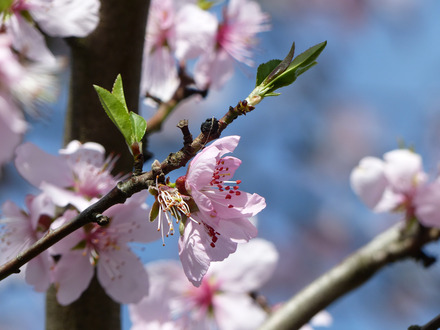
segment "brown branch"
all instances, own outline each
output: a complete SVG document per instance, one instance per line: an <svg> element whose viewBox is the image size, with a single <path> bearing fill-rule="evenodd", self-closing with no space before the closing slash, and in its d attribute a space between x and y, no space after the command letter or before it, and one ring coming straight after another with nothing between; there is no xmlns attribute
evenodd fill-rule
<svg viewBox="0 0 440 330"><path fill-rule="evenodd" d="M69 222L58 228L49 232L30 247L11 260L0 267L0 281L12 274L19 272L19 268L60 240L89 222L96 222L96 215L101 214L110 207L116 204L123 203L135 193L145 189L154 184L157 173L150 171L132 177L120 183L108 193ZM219 126L216 131L202 132L191 142L187 138L183 147L178 152L170 154L160 165L160 171L165 175L176 169L186 166L189 160L209 142L219 137L221 133L233 120L228 120L228 123L223 123L221 127ZM187 122L181 122L179 128L188 135ZM226 118L235 108L230 109L225 116ZM237 108L243 102L240 102Z"/></svg>
<svg viewBox="0 0 440 330"><path fill-rule="evenodd" d="M430 321L429 322L422 326L413 325L408 328L408 330L435 330L440 328L440 314L438 315Z"/></svg>
<svg viewBox="0 0 440 330"><path fill-rule="evenodd" d="M316 314L347 293L363 284L386 265L409 258L419 259L421 249L425 244L440 239L440 229L426 228L416 223L411 228L403 230L401 224L395 226L382 233L328 272L320 277L288 301L276 312L272 314L259 330L269 330L298 329L305 324Z"/></svg>

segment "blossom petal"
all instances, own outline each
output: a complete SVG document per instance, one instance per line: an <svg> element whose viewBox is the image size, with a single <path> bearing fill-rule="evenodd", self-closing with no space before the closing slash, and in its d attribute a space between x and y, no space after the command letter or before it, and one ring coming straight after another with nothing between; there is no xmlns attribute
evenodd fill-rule
<svg viewBox="0 0 440 330"><path fill-rule="evenodd" d="M372 157L365 157L360 162L358 166L351 172L350 179L351 186L354 191L369 208L374 208L380 201L388 183L384 173L384 162L378 158Z"/></svg>
<svg viewBox="0 0 440 330"><path fill-rule="evenodd" d="M272 275L278 262L279 256L275 246L270 242L264 239L256 238L245 244L239 244L236 252L221 262L213 262L210 267L207 275L221 278L221 290L230 292L245 293L253 291L261 287Z"/></svg>
<svg viewBox="0 0 440 330"><path fill-rule="evenodd" d="M64 189L52 184L46 182L42 182L39 187L46 194L51 197L52 201L58 206L63 207L70 204L77 208L80 212L84 210L92 204L98 199L89 200L82 196L70 190Z"/></svg>
<svg viewBox="0 0 440 330"><path fill-rule="evenodd" d="M437 179L436 181L420 190L417 194L414 199L415 213L419 221L424 225L430 227L440 227L440 181Z"/></svg>
<svg viewBox="0 0 440 330"><path fill-rule="evenodd" d="M26 266L25 279L28 284L33 286L36 291L40 292L44 292L49 288L50 282L50 270L51 266L50 257L47 251L44 252L31 260Z"/></svg>
<svg viewBox="0 0 440 330"><path fill-rule="evenodd" d="M27 142L17 147L16 152L15 165L19 173L29 182L36 187L39 187L43 181L54 184L58 186L65 187L72 185L74 180L73 181L72 172L68 165L63 159L45 152L32 143Z"/></svg>
<svg viewBox="0 0 440 330"><path fill-rule="evenodd" d="M200 233L200 229L198 224L194 224L192 221L188 221L186 225L184 235L181 236L179 240L179 255L186 277L196 286L200 286L203 277L206 273L209 267L210 261L211 261L208 255Z"/></svg>
<svg viewBox="0 0 440 330"><path fill-rule="evenodd" d="M207 192L205 193L211 202L212 208L216 210L216 215L222 218L233 218L244 217L248 218L254 216L266 207L265 199L257 194L252 194L240 191L240 195L230 194L227 192ZM202 207L200 210L205 211L206 209ZM228 195L232 196L231 198L227 198Z"/></svg>
<svg viewBox="0 0 440 330"><path fill-rule="evenodd" d="M112 217L112 230L117 231L118 242L122 243L137 242L142 242L146 243L157 240L161 237L159 232L157 230L147 219L149 212L148 206L144 203L129 202L134 196L129 199L123 204L118 204L113 206L103 214ZM144 202L148 194L148 190L135 195L141 194Z"/></svg>
<svg viewBox="0 0 440 330"><path fill-rule="evenodd" d="M97 273L99 281L108 295L112 297L116 301L122 303L138 303L142 298L148 294L149 286L149 282L148 275L138 257L127 247L123 247L116 249L101 252L97 268Z"/></svg>
<svg viewBox="0 0 440 330"><path fill-rule="evenodd" d="M87 288L94 274L94 268L90 263L88 255L84 255L82 251L72 250L70 253L64 254L53 269L53 274L55 286L57 290L56 294L58 302L62 305L67 305L78 299Z"/></svg>
<svg viewBox="0 0 440 330"><path fill-rule="evenodd" d="M41 8L30 9L32 17L37 21L39 26L49 35L55 37L68 37L72 36L77 37L85 37L95 29L99 21L99 15L100 1L96 0L55 0L46 8Z"/></svg>
<svg viewBox="0 0 440 330"><path fill-rule="evenodd" d="M414 186L425 180L424 174L422 170L422 161L421 156L407 149L400 149L387 152L384 156L385 164L384 169L384 173L395 191L402 193L406 193L414 189Z"/></svg>
<svg viewBox="0 0 440 330"><path fill-rule="evenodd" d="M97 143L91 142L82 143L77 140L73 140L64 148L59 150L59 154L62 155L71 166L79 162L92 165L98 168L102 167L105 159L105 150L103 146Z"/></svg>
<svg viewBox="0 0 440 330"><path fill-rule="evenodd" d="M229 219L222 219L212 226L224 237L227 237L236 243L243 243L247 242L251 239L256 237L258 233L257 229L248 219L240 217L241 218Z"/></svg>
<svg viewBox="0 0 440 330"><path fill-rule="evenodd" d="M215 318L219 326L219 329L238 330L250 330L257 329L267 317L267 313L253 301L251 297L247 295L230 293L229 292L224 294L216 295L214 300Z"/></svg>
<svg viewBox="0 0 440 330"><path fill-rule="evenodd" d="M218 25L218 19L211 13L202 9L198 6L194 4L185 4L178 12L176 18L176 41L175 45L176 49L175 53L177 58L180 60L185 60L197 57L214 46L213 44Z"/></svg>
<svg viewBox="0 0 440 330"><path fill-rule="evenodd" d="M8 32L12 38L12 43L14 48L29 59L40 62L55 63L56 61L54 56L48 48L43 35L33 26L22 17L19 15L12 15L5 22Z"/></svg>

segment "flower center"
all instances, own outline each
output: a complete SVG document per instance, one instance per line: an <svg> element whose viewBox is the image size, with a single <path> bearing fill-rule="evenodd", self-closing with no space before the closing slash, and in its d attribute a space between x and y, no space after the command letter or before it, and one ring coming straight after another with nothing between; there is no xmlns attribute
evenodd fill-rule
<svg viewBox="0 0 440 330"><path fill-rule="evenodd" d="M225 180L232 176L228 166L225 165L225 159L220 159L217 164L213 173L212 179L209 184L210 188L214 188L221 192L225 192L224 197L225 200L232 200L234 196L240 196L241 192L239 189L239 185L243 181L239 180L232 181L230 180ZM235 206L229 202L228 208L232 208Z"/></svg>
<svg viewBox="0 0 440 330"><path fill-rule="evenodd" d="M172 188L167 185L156 183L156 187L150 187L157 191L156 200L159 204L158 223L158 231L161 231L162 237L163 245L165 245L164 241L164 223L166 222L168 226L168 231L165 235L167 237L174 234L174 227L172 217L176 219L177 225L181 220L186 221L186 219L190 219L198 223L200 223L195 220L191 216L190 208L177 188Z"/></svg>

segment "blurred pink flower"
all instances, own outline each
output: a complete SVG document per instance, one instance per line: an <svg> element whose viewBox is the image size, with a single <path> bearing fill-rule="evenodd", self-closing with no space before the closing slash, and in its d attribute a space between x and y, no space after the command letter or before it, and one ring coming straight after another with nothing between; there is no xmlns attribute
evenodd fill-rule
<svg viewBox="0 0 440 330"><path fill-rule="evenodd" d="M150 7L144 53L141 91L144 95L149 94L160 99L165 102L171 98L179 85L179 81L177 69L177 60L183 61L198 56L205 51L211 40L215 37L215 33L217 26L217 22L215 16L201 9L196 4L186 3L177 5L173 0L153 0Z"/></svg>
<svg viewBox="0 0 440 330"><path fill-rule="evenodd" d="M93 275L96 266L98 280L109 296L121 303L136 303L144 296L148 294L149 283L148 276L140 260L131 250L128 243L137 242L150 242L159 238L158 234L146 220L148 212L145 202L148 192L141 192L134 195L123 204L115 205L103 213L110 218L110 224L103 226L91 224L79 229L49 249L51 254L60 256L52 271L52 276L57 292L57 298L60 304L66 305L76 300L88 286ZM77 212L71 210L66 212L64 216L56 220L51 227L56 228L76 216Z"/></svg>
<svg viewBox="0 0 440 330"><path fill-rule="evenodd" d="M407 149L400 149L388 152L384 156L384 161L373 157L367 157L361 160L359 165L352 171L350 179L353 190L354 190L365 204L377 212L393 211L402 206L406 210L412 207L412 201L415 195L426 180L426 174L423 172L421 156Z"/></svg>
<svg viewBox="0 0 440 330"><path fill-rule="evenodd" d="M197 206L197 211L191 213L192 221L186 221L184 232L179 241L179 254L185 273L194 285L199 286L205 273L207 272L210 262L223 260L236 250L237 243L246 242L257 235L257 229L248 219L260 212L266 206L264 198L256 194L251 194L240 191L238 186L240 180L230 181L241 162L238 158L230 157L223 157L223 155L233 151L239 142L239 136L230 136L219 139L195 156L189 166L186 177L182 177L178 187L181 193L192 197ZM183 188L181 182L185 183Z"/></svg>
<svg viewBox="0 0 440 330"><path fill-rule="evenodd" d="M278 260L278 254L274 246L270 242L260 239L255 239L246 244L240 244L236 253L222 262L214 262L199 287L194 287L185 279L185 275L178 263L174 261L160 261L152 263L146 266L150 276L152 290L149 296L142 299L138 304L129 306L130 317L133 324L133 329L209 329L214 328L231 330L238 329L256 329L266 318L266 313L248 294L257 290L271 277Z"/></svg>
<svg viewBox="0 0 440 330"><path fill-rule="evenodd" d="M6 201L2 206L2 213L3 217L0 221L0 265L15 257L21 252L28 248L40 238L47 233L51 222L55 212L55 206L47 195L41 194L37 196L29 195L26 198L27 211L21 209L11 201ZM45 251L25 265L25 278L27 283L34 286L36 291L45 291L49 287L50 281L49 271L51 266L50 257L48 251Z"/></svg>
<svg viewBox="0 0 440 330"><path fill-rule="evenodd" d="M83 37L87 35L95 29L99 21L99 10L100 4L99 0L14 0L8 11L0 15L0 20L13 41L13 47L24 56L35 61L54 62L55 58L47 46L43 35L35 25L35 22L41 30L50 36L65 37L73 36L78 37ZM23 13L28 13L33 21L24 18Z"/></svg>
<svg viewBox="0 0 440 330"><path fill-rule="evenodd" d="M46 192L58 206L64 206L71 204L81 211L90 205L116 185L118 179L112 176L111 171L114 165L115 159L110 157L105 159L105 151L103 147L97 143L89 142L82 144L77 141L73 141L68 144L66 148L60 150L60 156L50 155L31 143L27 142L17 148L16 153L15 165L20 174L30 183Z"/></svg>
<svg viewBox="0 0 440 330"><path fill-rule="evenodd" d="M269 23L269 16L261 10L260 6L257 2L248 0L231 0L223 13L223 19L218 28L217 33L210 46L197 63L195 69L194 77L199 87L202 88L212 87L219 88L232 76L234 60L250 66L255 65L251 58L253 53L252 51L257 42L256 34L270 29Z"/></svg>
<svg viewBox="0 0 440 330"><path fill-rule="evenodd" d="M440 185L438 180L431 184L427 184L427 175L423 170L421 156L407 149L398 149L386 153L383 160L373 157L367 157L361 160L359 164L352 172L350 178L352 188L365 204L376 212L397 211L404 211L407 219L412 219L415 215L421 223L430 226L440 226L440 217L438 216L440 209Z"/></svg>

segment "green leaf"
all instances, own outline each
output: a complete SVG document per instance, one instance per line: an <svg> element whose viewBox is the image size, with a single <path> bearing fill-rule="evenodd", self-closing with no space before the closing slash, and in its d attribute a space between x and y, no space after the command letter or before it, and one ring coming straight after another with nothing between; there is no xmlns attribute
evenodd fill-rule
<svg viewBox="0 0 440 330"><path fill-rule="evenodd" d="M257 70L256 85L257 86L261 84L275 69L282 61L278 59L274 59L260 65L259 66Z"/></svg>
<svg viewBox="0 0 440 330"><path fill-rule="evenodd" d="M112 90L112 94L124 105L128 113L128 107L127 109L124 93L123 88L122 79L120 74L119 73L114 83Z"/></svg>
<svg viewBox="0 0 440 330"><path fill-rule="evenodd" d="M269 82L273 80L279 76L284 72L285 72L291 63L294 55L295 49L295 43L293 42L290 50L288 54L279 64L267 77L264 81L264 83L268 84Z"/></svg>
<svg viewBox="0 0 440 330"><path fill-rule="evenodd" d="M99 98L104 109L109 117L121 132L128 144L131 139L132 133L132 126L130 116L128 112L125 104L121 103L119 99L114 95L105 89L99 86L93 85L93 86L98 94Z"/></svg>
<svg viewBox="0 0 440 330"><path fill-rule="evenodd" d="M146 132L147 127L147 123L145 119L137 114L133 112L130 112L130 117L131 123L133 130L133 135L134 141L132 141L132 143L137 142L141 142Z"/></svg>
<svg viewBox="0 0 440 330"><path fill-rule="evenodd" d="M293 60L286 70L271 82L272 86L268 91L271 92L279 88L292 84L297 78L297 77L305 72L318 63L314 60L316 60L325 47L328 42L325 41L310 48L293 59Z"/></svg>

